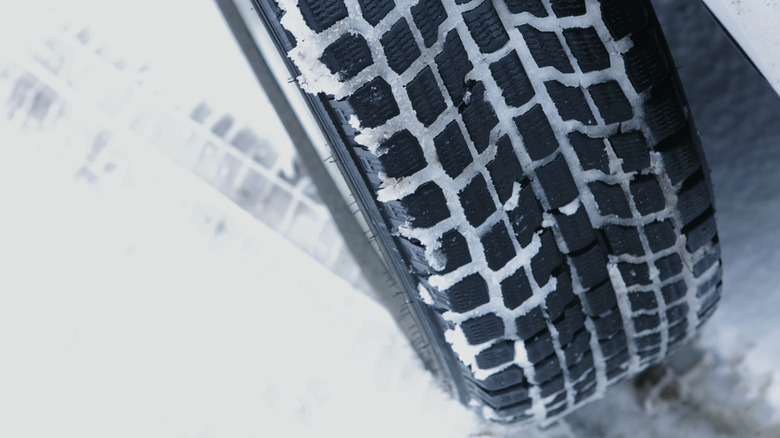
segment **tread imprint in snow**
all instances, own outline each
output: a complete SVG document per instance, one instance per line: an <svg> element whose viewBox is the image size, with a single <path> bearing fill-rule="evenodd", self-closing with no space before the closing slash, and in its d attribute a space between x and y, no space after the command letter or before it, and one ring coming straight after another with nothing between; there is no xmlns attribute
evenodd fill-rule
<svg viewBox="0 0 780 438"><path fill-rule="evenodd" d="M507 0L500 6L489 0L477 1L456 0L459 8L444 0L421 0L401 7L391 0L358 0L360 15L333 26L349 15L343 0L298 1L304 23L329 41L318 60L349 90L342 101L329 100L371 191L378 193L396 181L382 181L380 174L412 184L377 205L389 228L429 229L432 235L421 240L397 236L393 238L412 275L431 295L442 328L462 330L469 344L476 346L471 367L459 363L473 395L506 419L529 419L533 405L543 405L547 419L565 412L630 372L630 354L638 354L641 367L652 365L691 336L712 313L720 297L720 255L710 189L669 57L646 0L549 0ZM378 139L375 144L359 145L349 121L351 113ZM377 28L381 36L349 28L354 18ZM560 30L538 29L532 16L562 25ZM516 350L523 348L528 370L514 363ZM446 275L448 287L437 288L428 276ZM600 8L604 23L592 23L590 8ZM453 323L445 312L474 313ZM615 41L631 37L630 49L620 50ZM610 278L607 261L615 264L620 278ZM700 307L692 309L688 300L695 290ZM660 154L659 166L650 164L651 151ZM627 299L618 303L617 294L626 294ZM485 370L477 380L471 372ZM588 75L585 82L574 67ZM519 27L504 26L516 19ZM312 42L300 38L299 47ZM499 16L507 10L516 17ZM361 75L371 67L372 76Z"/></svg>

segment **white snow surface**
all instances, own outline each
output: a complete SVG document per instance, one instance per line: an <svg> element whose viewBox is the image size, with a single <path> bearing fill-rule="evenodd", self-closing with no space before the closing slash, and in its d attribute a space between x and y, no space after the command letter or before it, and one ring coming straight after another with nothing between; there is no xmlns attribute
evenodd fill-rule
<svg viewBox="0 0 780 438"><path fill-rule="evenodd" d="M485 424L440 391L388 316L369 299L226 200L212 188L155 151L138 146L132 137L123 138L109 151L118 170L98 186L74 177L80 155L23 126L0 123L0 199L4 200L0 222L0 331L0 436L133 437L337 436L568 437L777 437L780 406L780 323L776 317L780 304L780 193L780 98L739 56L697 2L658 0L657 7L684 82L713 173L723 254L725 290L721 306L695 345L706 353L699 365L671 381L674 392L639 391L630 381L611 389L607 399L586 406L545 431ZM204 89L225 90L223 105L245 105L254 84L212 2L134 2L131 10L83 0L78 8L58 3L54 23L76 18L95 23L106 38L123 39L126 57L154 66L156 88L174 103L200 98ZM0 15L0 54L24 54L27 23L40 23L39 4ZM216 64L223 67L183 81L180 73ZM268 136L281 138L279 124L269 122ZM181 23L174 45L161 45ZM189 35L214 44L187 45ZM184 51L171 57L174 46Z"/></svg>

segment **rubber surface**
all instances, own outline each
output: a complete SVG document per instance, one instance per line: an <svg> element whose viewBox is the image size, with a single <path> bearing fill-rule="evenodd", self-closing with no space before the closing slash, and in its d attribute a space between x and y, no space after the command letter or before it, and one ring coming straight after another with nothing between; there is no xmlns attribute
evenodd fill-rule
<svg viewBox="0 0 780 438"><path fill-rule="evenodd" d="M460 397L484 408L483 415L503 421L548 421L605 392L608 386L657 362L684 343L713 312L721 293L719 249L708 173L673 65L649 4L643 0L384 1L303 0L278 3L276 16L287 31L290 57L302 74L298 82L328 105L333 125L347 148L367 192L381 216L372 218L392 241L399 256L418 288L404 292L427 305L440 336L427 336L457 353L459 377L468 389Z"/></svg>

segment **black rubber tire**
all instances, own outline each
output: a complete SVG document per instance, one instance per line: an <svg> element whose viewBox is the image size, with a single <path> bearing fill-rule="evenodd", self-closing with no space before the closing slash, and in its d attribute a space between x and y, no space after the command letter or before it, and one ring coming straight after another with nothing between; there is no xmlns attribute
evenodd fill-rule
<svg viewBox="0 0 780 438"><path fill-rule="evenodd" d="M256 4L280 47L288 54L292 68L331 142L336 157L377 237L380 246L422 326L417 344L430 347L441 372L464 403L478 407L485 417L502 421L549 421L604 393L608 386L659 361L690 338L715 309L721 290L720 255L709 174L669 52L648 0L256 0Z"/></svg>

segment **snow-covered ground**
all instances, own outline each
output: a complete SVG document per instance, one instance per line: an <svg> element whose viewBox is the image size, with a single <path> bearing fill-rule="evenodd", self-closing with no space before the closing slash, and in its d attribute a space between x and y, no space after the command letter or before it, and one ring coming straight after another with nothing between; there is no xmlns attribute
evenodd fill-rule
<svg viewBox="0 0 780 438"><path fill-rule="evenodd" d="M780 318L780 227L780 99L735 50L697 1L656 0L710 160L717 198L725 272L722 306L696 344L673 358L669 366L614 388L608 400L592 403L546 431L519 431L482 423L439 390L385 312L360 292L361 285L310 186L294 167L294 154L212 2L206 1L39 2L0 15L0 333L0 436L133 437L350 436L704 437L780 436ZM234 147L217 134L222 115L201 122L192 111L206 101L255 130L277 153L274 163ZM268 189L247 200L251 172L261 175ZM204 150L215 150L220 166L203 168ZM91 41L78 48L79 37Z"/></svg>

